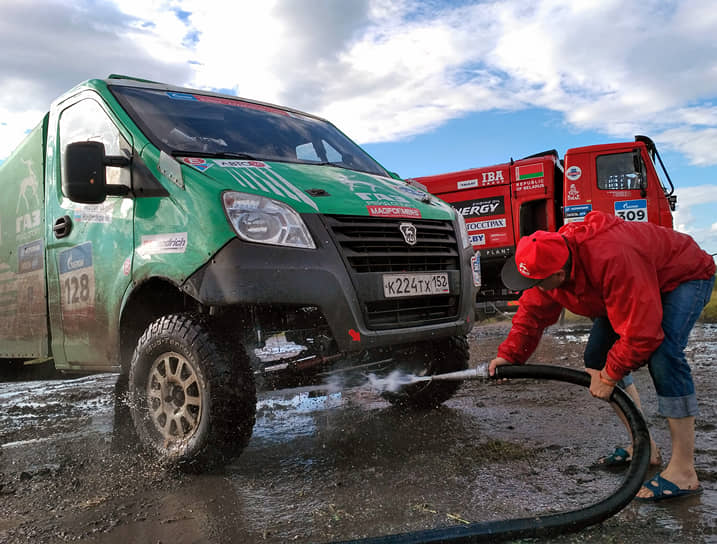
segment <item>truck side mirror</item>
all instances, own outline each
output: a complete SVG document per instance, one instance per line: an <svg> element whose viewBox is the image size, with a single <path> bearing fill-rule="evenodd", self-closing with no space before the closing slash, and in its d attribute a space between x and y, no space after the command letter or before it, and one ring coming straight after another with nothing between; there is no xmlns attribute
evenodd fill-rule
<svg viewBox="0 0 717 544"><path fill-rule="evenodd" d="M645 177L645 173L642 167L643 164L641 158L640 149L633 149L633 158L634 170L638 176L639 182L639 188L641 192L641 197L646 197L647 191L646 192L647 185Z"/></svg>
<svg viewBox="0 0 717 544"><path fill-rule="evenodd" d="M85 141L72 143L67 146L65 157L65 175L63 179L63 193L74 202L89 204L97 204L102 202L106 199L105 156L105 149L103 144L99 142Z"/></svg>

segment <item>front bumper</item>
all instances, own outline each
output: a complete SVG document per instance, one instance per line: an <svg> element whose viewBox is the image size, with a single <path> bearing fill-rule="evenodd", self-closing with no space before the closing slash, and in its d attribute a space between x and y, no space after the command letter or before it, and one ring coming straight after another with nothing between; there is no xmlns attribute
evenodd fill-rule
<svg viewBox="0 0 717 544"><path fill-rule="evenodd" d="M466 334L473 326L475 293L470 268L471 248L460 254L460 270L449 271L450 295L458 298L457 308L453 316L438 318L433 317L420 322L378 327L367 323L366 313L368 301L382 298L382 274L378 272L351 274L333 237L319 216L307 214L304 219L317 242L317 250L308 250L247 243L235 238L227 244L183 284L183 290L206 306L229 306L284 305L315 306L321 310L340 350L348 352ZM432 312L423 310L427 316Z"/></svg>

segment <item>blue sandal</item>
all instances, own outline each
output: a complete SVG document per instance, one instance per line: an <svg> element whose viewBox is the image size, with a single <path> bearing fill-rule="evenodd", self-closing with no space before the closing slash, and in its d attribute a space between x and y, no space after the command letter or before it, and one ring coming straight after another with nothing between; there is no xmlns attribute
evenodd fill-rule
<svg viewBox="0 0 717 544"><path fill-rule="evenodd" d="M614 451L609 455L600 459L595 463L599 467L608 467L610 468L621 467L629 465L632 459L629 453L623 447L616 447Z"/></svg>
<svg viewBox="0 0 717 544"><path fill-rule="evenodd" d="M654 494L650 497L635 497L635 500L646 501L656 501L692 495L700 495L703 491L702 485L694 489L682 489L672 482L664 478L658 473L654 477L643 484L643 487L649 490Z"/></svg>

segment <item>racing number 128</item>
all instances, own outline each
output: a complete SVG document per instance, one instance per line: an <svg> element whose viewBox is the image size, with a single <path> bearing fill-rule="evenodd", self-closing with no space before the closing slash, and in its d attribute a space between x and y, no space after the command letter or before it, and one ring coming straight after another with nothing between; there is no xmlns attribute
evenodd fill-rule
<svg viewBox="0 0 717 544"><path fill-rule="evenodd" d="M66 297L66 304L69 305L81 303L86 303L89 299L90 292L89 285L89 279L87 274L81 274L79 278L75 276L65 279L63 288L67 294Z"/></svg>

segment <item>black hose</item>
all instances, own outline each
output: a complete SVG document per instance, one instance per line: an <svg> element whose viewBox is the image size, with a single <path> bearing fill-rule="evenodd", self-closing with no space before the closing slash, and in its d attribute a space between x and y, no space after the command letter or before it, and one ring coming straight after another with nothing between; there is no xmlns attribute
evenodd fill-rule
<svg viewBox="0 0 717 544"><path fill-rule="evenodd" d="M650 462L650 444L648 430L644 418L631 399L622 389L616 386L610 400L625 414L633 439L633 457L626 474L619 488L610 496L595 504L576 510L553 514L524 518L471 523L467 525L397 534L347 541L354 544L368 544L469 543L552 536L564 533L575 532L611 517L631 502L643 483ZM590 386L590 376L584 372L550 365L507 365L498 367L492 379L508 378L513 379L527 378L563 381L586 387Z"/></svg>

